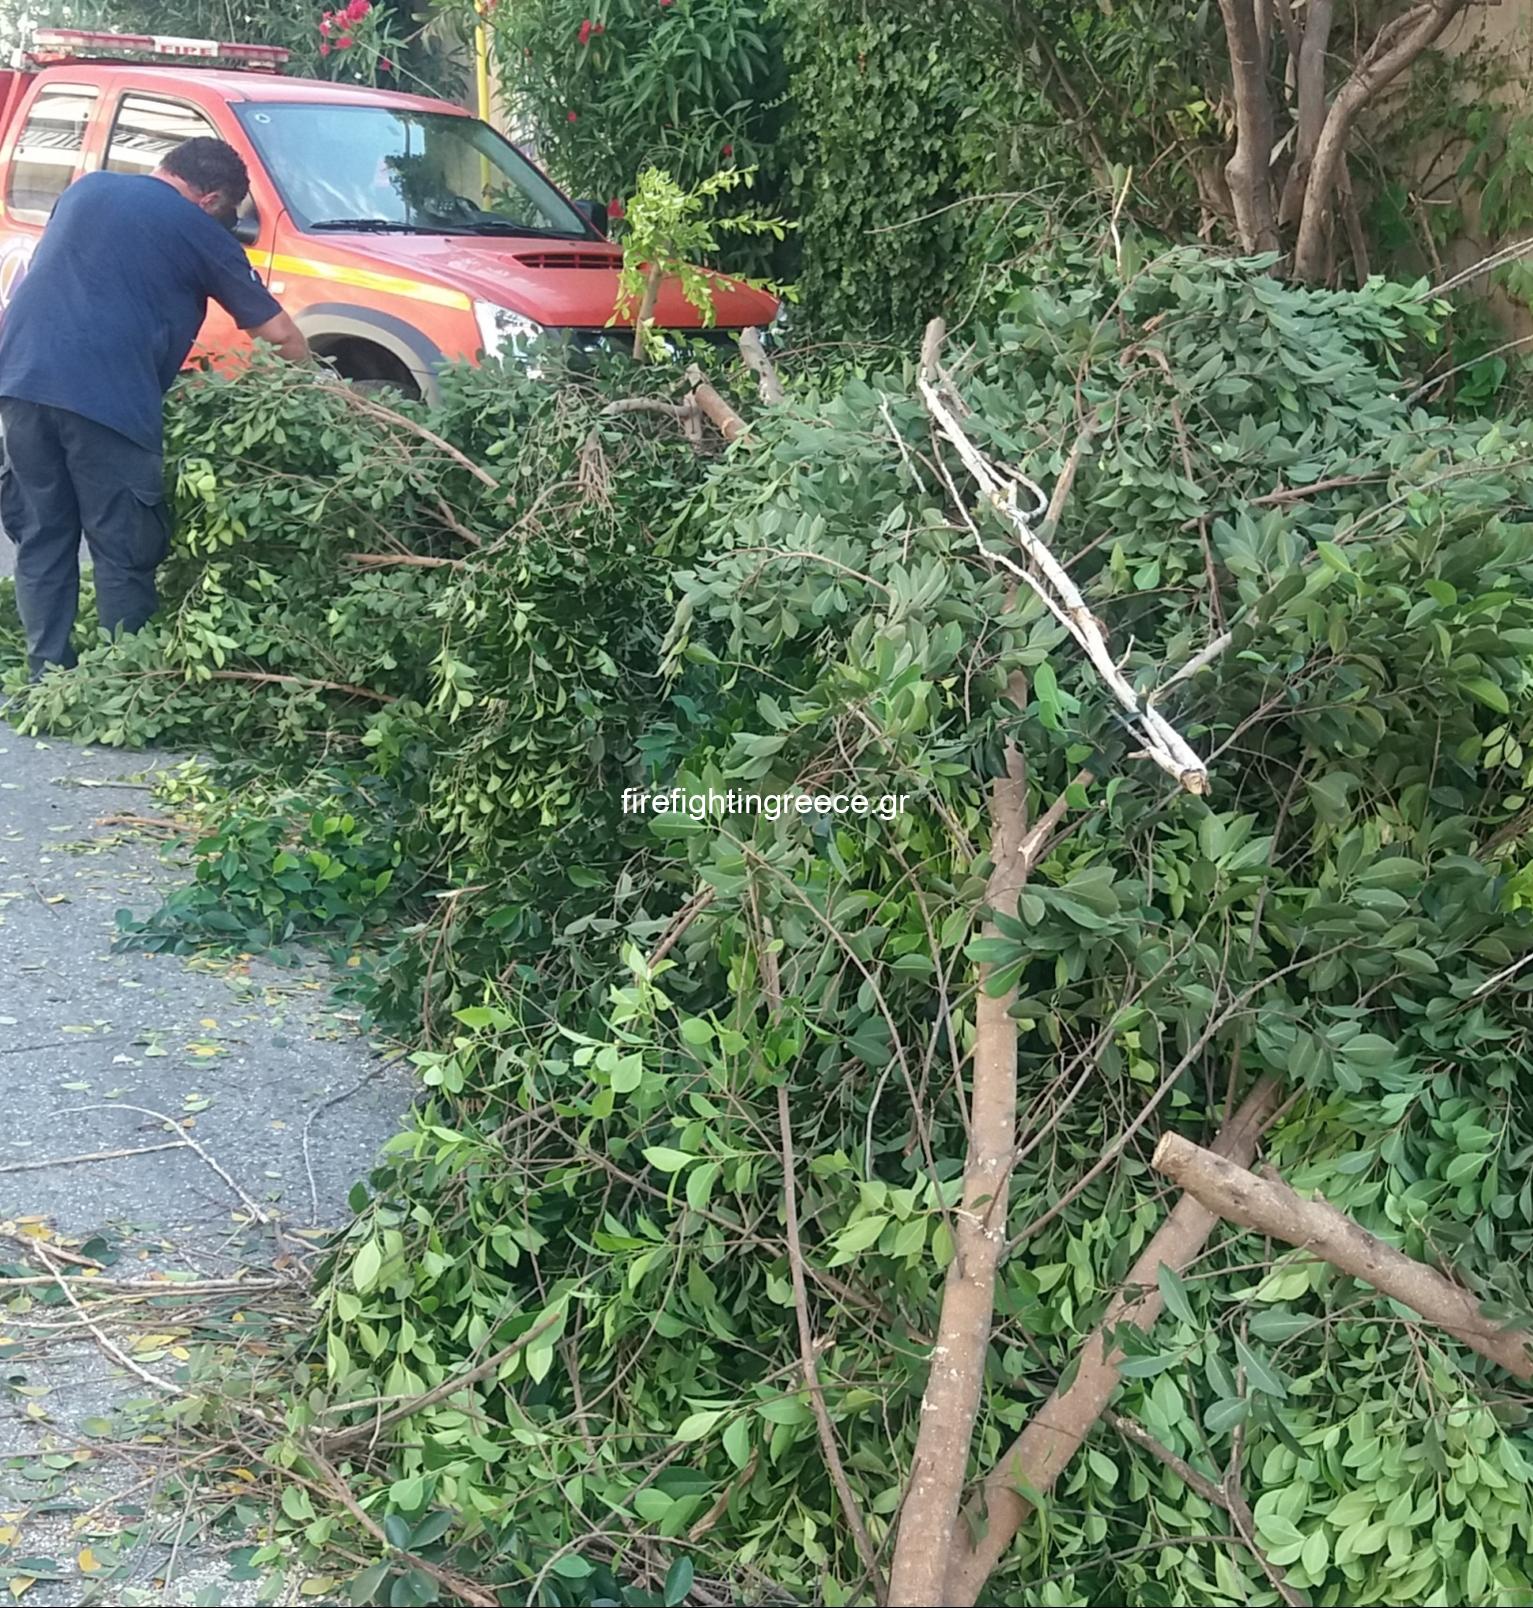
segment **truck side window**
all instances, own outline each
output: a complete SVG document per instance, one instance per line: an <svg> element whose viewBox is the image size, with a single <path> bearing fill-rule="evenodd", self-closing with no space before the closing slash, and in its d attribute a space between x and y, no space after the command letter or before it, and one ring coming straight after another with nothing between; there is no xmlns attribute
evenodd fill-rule
<svg viewBox="0 0 1533 1608"><path fill-rule="evenodd" d="M111 132L105 166L110 173L151 174L169 151L187 139L203 137L220 138L217 131L202 113L185 104L146 95L129 93L122 98Z"/></svg>
<svg viewBox="0 0 1533 1608"><path fill-rule="evenodd" d="M55 202L78 173L86 131L98 95L95 87L51 84L39 90L13 151L6 202L9 211L24 221L46 223Z"/></svg>

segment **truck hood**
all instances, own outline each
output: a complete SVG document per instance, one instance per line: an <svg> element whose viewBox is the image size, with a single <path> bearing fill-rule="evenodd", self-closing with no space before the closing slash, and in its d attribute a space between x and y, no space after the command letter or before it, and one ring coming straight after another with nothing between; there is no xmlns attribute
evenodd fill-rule
<svg viewBox="0 0 1533 1608"><path fill-rule="evenodd" d="M441 283L554 328L602 328L613 320L622 258L620 249L608 243L527 238L388 235L353 237L329 235L326 244L352 247L359 258ZM778 310L775 297L721 275L709 274L716 324L731 328L769 325ZM655 319L661 327L679 329L702 327L703 320L672 279L661 288Z"/></svg>

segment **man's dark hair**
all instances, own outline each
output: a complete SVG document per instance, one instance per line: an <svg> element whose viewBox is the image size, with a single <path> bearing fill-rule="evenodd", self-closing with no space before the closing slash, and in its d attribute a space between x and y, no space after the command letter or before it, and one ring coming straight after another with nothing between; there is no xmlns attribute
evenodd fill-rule
<svg viewBox="0 0 1533 1608"><path fill-rule="evenodd" d="M188 139L173 149L161 160L160 169L180 179L199 194L222 193L227 205L237 208L249 193L249 177L244 161L236 150L224 141L209 136Z"/></svg>

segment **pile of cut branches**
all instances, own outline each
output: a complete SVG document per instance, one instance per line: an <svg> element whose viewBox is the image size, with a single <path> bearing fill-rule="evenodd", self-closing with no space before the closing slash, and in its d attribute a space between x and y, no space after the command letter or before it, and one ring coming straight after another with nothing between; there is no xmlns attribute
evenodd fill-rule
<svg viewBox="0 0 1533 1608"><path fill-rule="evenodd" d="M699 1600L901 1601L1522 1600L1533 1524L1533 1448L1520 1384L1533 1213L1527 977L1533 437L1520 420L1465 425L1415 408L1396 370L1435 317L1416 291L1379 282L1351 295L1292 290L1250 267L1178 251L1059 296L1027 284L993 328L929 342L900 372L797 379L784 403L732 403L750 427L719 457L595 383L467 379L428 429L485 475L380 417L392 454L339 452L334 420L300 441L251 438L266 479L221 531L256 554L273 519L293 551L259 586L210 539L183 558L179 613L96 673L109 690L169 669L212 586L243 600L228 662L310 682L174 689L175 737L195 737L198 696L316 790L369 787L407 875L385 890L412 922L375 968L374 1008L417 1029L427 1101L385 1156L324 1274L318 1331L283 1453L299 1478L348 1495L388 1577L388 1539L450 1512L442 1567L480 1594L568 1603L693 1589ZM869 806L623 814L622 795L623 790L864 796ZM216 416L186 402L211 444L250 429L237 387ZM338 552L407 556L449 564L369 564L337 588ZM86 696L42 692L36 717L85 719ZM400 496L367 512L382 473Z"/></svg>

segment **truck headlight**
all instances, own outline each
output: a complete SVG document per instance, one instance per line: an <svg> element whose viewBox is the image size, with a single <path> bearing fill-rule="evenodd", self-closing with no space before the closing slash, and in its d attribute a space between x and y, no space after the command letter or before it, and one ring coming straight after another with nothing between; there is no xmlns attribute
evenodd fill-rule
<svg viewBox="0 0 1533 1608"><path fill-rule="evenodd" d="M475 300L473 309L483 351L488 358L510 357L530 347L543 333L543 326L524 316L492 303Z"/></svg>

